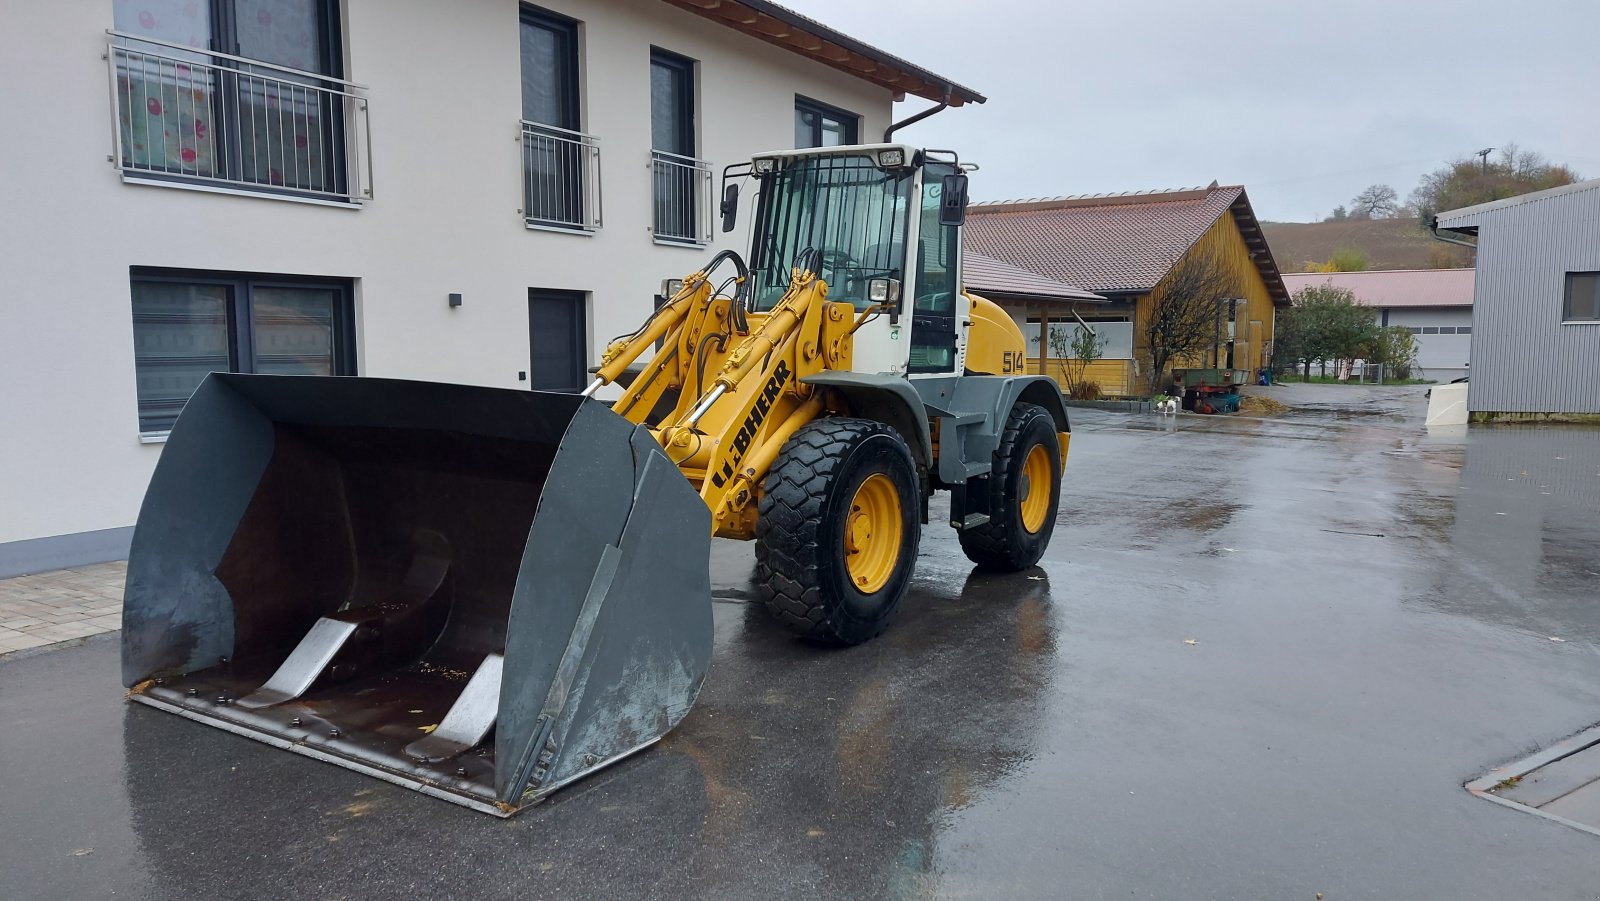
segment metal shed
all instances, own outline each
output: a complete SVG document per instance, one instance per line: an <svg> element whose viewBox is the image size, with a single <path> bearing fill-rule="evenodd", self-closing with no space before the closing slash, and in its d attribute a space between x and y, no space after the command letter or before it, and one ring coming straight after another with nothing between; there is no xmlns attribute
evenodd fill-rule
<svg viewBox="0 0 1600 901"><path fill-rule="evenodd" d="M1600 178L1442 213L1437 218L1438 229L1478 237L1477 272L1474 294L1469 409L1476 414L1519 413L1600 414Z"/></svg>

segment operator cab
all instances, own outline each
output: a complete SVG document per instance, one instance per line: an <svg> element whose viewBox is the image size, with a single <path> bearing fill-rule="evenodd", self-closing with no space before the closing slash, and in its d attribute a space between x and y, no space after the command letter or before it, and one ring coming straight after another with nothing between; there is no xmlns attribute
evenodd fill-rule
<svg viewBox="0 0 1600 901"><path fill-rule="evenodd" d="M853 369L862 372L953 374L961 371L964 342L958 324L967 320L967 301L961 292L961 229L966 208L966 174L954 152L921 149L901 144L873 144L763 153L750 162L725 169L721 212L724 232L733 230L737 217L739 183L729 179L747 176L755 180L757 196L751 228L749 297L751 313L770 311L789 287L791 269L804 258L827 285L829 300L852 303L861 312L875 305L888 305L887 312L870 318L857 333Z"/></svg>

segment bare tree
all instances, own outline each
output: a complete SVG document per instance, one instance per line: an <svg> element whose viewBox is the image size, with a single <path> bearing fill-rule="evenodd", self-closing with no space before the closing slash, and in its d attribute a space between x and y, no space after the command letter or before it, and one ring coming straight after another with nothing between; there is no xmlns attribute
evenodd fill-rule
<svg viewBox="0 0 1600 901"><path fill-rule="evenodd" d="M1100 390L1099 385L1088 382L1085 377L1090 365L1102 358L1106 339L1082 325L1070 329L1072 337L1068 338L1068 330L1054 331L1050 335L1052 350L1062 362L1068 396L1078 399L1093 400L1099 396Z"/></svg>
<svg viewBox="0 0 1600 901"><path fill-rule="evenodd" d="M1241 294L1240 281L1216 252L1197 251L1186 256L1160 282L1153 293L1150 313L1144 327L1144 335L1151 361L1150 382L1153 394L1165 386L1163 376L1171 362L1215 348L1219 341L1223 300Z"/></svg>
<svg viewBox="0 0 1600 901"><path fill-rule="evenodd" d="M1366 188L1352 200L1352 209L1351 214L1352 218L1369 219L1388 218L1394 216L1398 207L1396 190L1390 186L1382 184L1375 184Z"/></svg>

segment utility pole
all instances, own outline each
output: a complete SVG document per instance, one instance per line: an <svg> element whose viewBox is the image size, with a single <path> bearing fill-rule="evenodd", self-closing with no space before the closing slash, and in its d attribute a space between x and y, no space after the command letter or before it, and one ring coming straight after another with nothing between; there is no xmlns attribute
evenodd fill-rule
<svg viewBox="0 0 1600 901"><path fill-rule="evenodd" d="M1486 174L1487 170L1487 161L1488 155L1496 148L1490 147L1479 150L1474 154L1477 155L1482 159L1482 169Z"/></svg>

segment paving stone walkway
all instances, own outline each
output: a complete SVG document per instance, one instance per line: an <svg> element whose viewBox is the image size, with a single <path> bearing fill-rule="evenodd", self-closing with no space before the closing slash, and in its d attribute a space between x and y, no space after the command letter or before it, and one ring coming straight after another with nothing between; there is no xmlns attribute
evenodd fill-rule
<svg viewBox="0 0 1600 901"><path fill-rule="evenodd" d="M119 629L126 567L124 561L40 573L0 580L0 655L80 639Z"/></svg>

